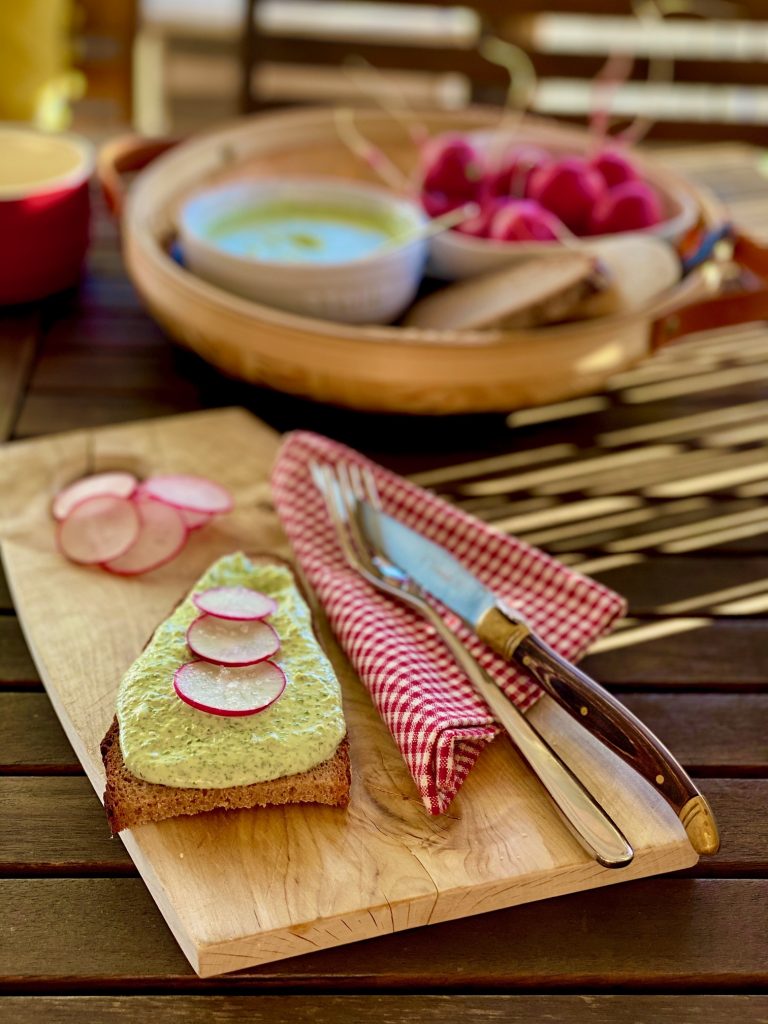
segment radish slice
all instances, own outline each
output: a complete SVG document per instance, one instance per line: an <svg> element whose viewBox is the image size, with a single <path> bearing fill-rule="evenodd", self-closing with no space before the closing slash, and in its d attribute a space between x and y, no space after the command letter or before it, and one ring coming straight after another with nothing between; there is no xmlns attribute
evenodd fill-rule
<svg viewBox="0 0 768 1024"><path fill-rule="evenodd" d="M140 518L134 503L126 498L109 495L95 495L84 500L72 508L67 517L58 525L57 542L62 553L72 561L82 564L93 564L105 562L121 556L132 546L139 534Z"/></svg>
<svg viewBox="0 0 768 1024"><path fill-rule="evenodd" d="M52 504L52 515L58 521L64 520L76 505L88 498L98 496L110 496L128 498L134 493L138 482L135 476L128 472L116 471L96 474L84 477L67 486L56 495Z"/></svg>
<svg viewBox="0 0 768 1024"><path fill-rule="evenodd" d="M254 714L266 709L280 697L286 687L286 677L282 670L271 661L263 661L256 665L243 667L222 667L203 661L194 661L181 666L174 675L174 689L181 700L200 711L223 716L242 716Z"/></svg>
<svg viewBox="0 0 768 1024"><path fill-rule="evenodd" d="M260 592L242 585L213 588L194 595L193 602L203 612L218 618L228 620L260 620L274 613L277 609L277 604L273 599Z"/></svg>
<svg viewBox="0 0 768 1024"><path fill-rule="evenodd" d="M143 492L160 501L177 508L199 513L216 514L230 511L234 505L232 496L228 491L216 482L203 477L180 474L160 475L149 477L142 485Z"/></svg>
<svg viewBox="0 0 768 1024"><path fill-rule="evenodd" d="M102 567L115 574L128 576L137 575L159 567L174 558L184 546L189 532L177 509L141 495L133 500L140 519L140 530L135 541L126 552L116 558L105 561Z"/></svg>
<svg viewBox="0 0 768 1024"><path fill-rule="evenodd" d="M267 660L279 650L280 642L278 635L271 626L261 621L229 621L205 614L192 621L186 636L188 647L199 657L219 665L244 666Z"/></svg>
<svg viewBox="0 0 768 1024"><path fill-rule="evenodd" d="M197 512L181 508L177 509L188 530L195 530L207 524L214 518L214 514L203 512Z"/></svg>

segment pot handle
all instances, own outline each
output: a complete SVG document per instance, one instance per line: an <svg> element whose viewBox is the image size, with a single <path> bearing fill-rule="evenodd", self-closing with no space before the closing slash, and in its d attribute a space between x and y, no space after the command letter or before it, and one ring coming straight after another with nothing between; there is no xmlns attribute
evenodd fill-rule
<svg viewBox="0 0 768 1024"><path fill-rule="evenodd" d="M695 332L768 319L768 248L741 234L731 226L726 231L720 230L718 240L727 239L732 245L732 261L741 271L738 280L713 296L703 277L706 268L698 273L700 285L684 291L680 301L656 311L651 327L650 346L653 351Z"/></svg>
<svg viewBox="0 0 768 1024"><path fill-rule="evenodd" d="M175 146L181 140L163 137L150 138L131 134L118 137L105 144L99 151L96 164L96 173L108 206L114 215L119 219L122 213L127 189L124 176L132 172L140 171L158 156Z"/></svg>

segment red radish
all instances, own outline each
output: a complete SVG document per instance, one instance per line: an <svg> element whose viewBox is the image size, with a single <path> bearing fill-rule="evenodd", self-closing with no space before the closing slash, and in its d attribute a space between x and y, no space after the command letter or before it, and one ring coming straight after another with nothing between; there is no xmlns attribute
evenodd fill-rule
<svg viewBox="0 0 768 1024"><path fill-rule="evenodd" d="M630 181L636 181L639 177L637 172L628 158L615 149L604 149L592 160L591 165L601 176L609 189Z"/></svg>
<svg viewBox="0 0 768 1024"><path fill-rule="evenodd" d="M111 495L95 495L84 500L72 508L66 518L58 524L57 541L61 552L72 561L82 564L95 564L117 558L129 549L139 535L140 519L134 503L128 499Z"/></svg>
<svg viewBox="0 0 768 1024"><path fill-rule="evenodd" d="M273 599L259 591L240 585L213 588L193 595L192 601L202 612L221 619L242 621L259 620L273 614L277 609L277 604Z"/></svg>
<svg viewBox="0 0 768 1024"><path fill-rule="evenodd" d="M432 192L424 191L421 196L422 205L426 213L432 218L441 216L463 205L465 201L462 197L450 197L440 192Z"/></svg>
<svg viewBox="0 0 768 1024"><path fill-rule="evenodd" d="M482 157L466 138L457 134L449 134L436 137L427 141L422 149L423 190L427 192L436 192L467 200L475 197L484 172Z"/></svg>
<svg viewBox="0 0 768 1024"><path fill-rule="evenodd" d="M203 477L183 474L169 474L149 477L142 485L142 492L155 499L177 508L195 512L214 514L231 511L233 504L232 495L218 483Z"/></svg>
<svg viewBox="0 0 768 1024"><path fill-rule="evenodd" d="M197 512L181 508L175 509L181 517L187 528L190 532L208 524L214 517L213 513Z"/></svg>
<svg viewBox="0 0 768 1024"><path fill-rule="evenodd" d="M498 197L486 197L479 212L473 217L469 218L458 225L456 229L462 233L476 237L489 238L491 221L497 212L514 201L509 198L497 196Z"/></svg>
<svg viewBox="0 0 768 1024"><path fill-rule="evenodd" d="M488 175L488 186L491 194L497 196L510 196L514 198L525 197L531 174L538 168L552 162L552 157L547 152L533 145L511 147L503 156L498 170Z"/></svg>
<svg viewBox="0 0 768 1024"><path fill-rule="evenodd" d="M599 235L639 230L653 226L662 220L662 208L655 190L643 181L632 181L616 187L606 194L596 205L591 217L590 228L592 234Z"/></svg>
<svg viewBox="0 0 768 1024"><path fill-rule="evenodd" d="M138 481L134 475L128 472L118 471L94 474L87 476L73 482L57 494L52 503L52 515L58 521L65 519L74 506L88 498L99 495L104 495L127 498L133 494L137 486Z"/></svg>
<svg viewBox="0 0 768 1024"><path fill-rule="evenodd" d="M244 666L266 660L274 655L280 648L280 641L277 633L271 626L260 620L245 621L227 620L204 613L194 620L187 631L187 644L195 655L216 664L230 666Z"/></svg>
<svg viewBox="0 0 768 1024"><path fill-rule="evenodd" d="M175 557L183 548L187 540L188 530L179 512L170 506L141 494L133 499L140 518L140 530L134 543L120 556L103 562L103 568L115 574L129 576L138 575L160 567Z"/></svg>
<svg viewBox="0 0 768 1024"><path fill-rule="evenodd" d="M199 710L212 714L231 717L251 715L265 710L281 696L286 686L286 677L282 670L272 662L264 661L252 666L226 668L203 661L194 661L181 666L174 675L174 690L181 700Z"/></svg>
<svg viewBox="0 0 768 1024"><path fill-rule="evenodd" d="M535 170L531 176L528 189L528 197L536 200L549 211L557 215L571 231L580 234L588 230L593 208L606 191L605 183L599 173L584 160L576 157L558 160Z"/></svg>
<svg viewBox="0 0 768 1024"><path fill-rule="evenodd" d="M538 203L531 200L513 200L497 211L490 222L489 237L498 241L543 242L560 240L565 233L565 228L561 221L552 213L545 209Z"/></svg>

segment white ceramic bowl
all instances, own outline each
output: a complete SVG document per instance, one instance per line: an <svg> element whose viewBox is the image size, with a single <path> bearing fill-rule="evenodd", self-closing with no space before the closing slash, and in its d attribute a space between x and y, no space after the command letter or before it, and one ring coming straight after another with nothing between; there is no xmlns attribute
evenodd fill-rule
<svg viewBox="0 0 768 1024"><path fill-rule="evenodd" d="M289 178L242 180L200 193L184 204L177 219L184 262L194 274L235 294L281 309L321 319L360 324L390 323L409 305L418 289L427 255L428 245L423 237L408 238L421 232L428 219L416 202L406 201L383 189L346 180ZM294 201L366 215L384 215L397 225L396 237L376 250L358 258L337 262L281 261L234 254L221 248L210 236L212 226L228 216L271 203Z"/></svg>
<svg viewBox="0 0 768 1024"><path fill-rule="evenodd" d="M533 258L540 258L561 251L558 242L506 242L474 237L455 230L448 230L435 236L431 242L428 270L433 276L446 280L459 280ZM636 234L649 234L675 244L694 226L698 217L698 207L692 195L666 181L657 171L646 175L658 190L664 209L664 218L659 224L639 232L625 232L602 236L590 236L577 239L573 246L588 252L597 252L603 243L610 239L624 238ZM471 141L482 151L491 144L492 135L488 132L466 133ZM538 145L535 140L511 135L508 143ZM566 155L566 151L543 146L558 155ZM633 152L633 160L642 169L642 159Z"/></svg>

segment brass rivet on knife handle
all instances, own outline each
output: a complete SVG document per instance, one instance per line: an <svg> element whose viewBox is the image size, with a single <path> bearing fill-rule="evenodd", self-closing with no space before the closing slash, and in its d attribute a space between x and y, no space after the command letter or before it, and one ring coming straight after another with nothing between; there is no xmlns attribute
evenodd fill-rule
<svg viewBox="0 0 768 1024"><path fill-rule="evenodd" d="M499 606L494 606L487 610L481 617L475 625L475 630L478 636L498 654L506 660L510 661L519 644L530 634L530 630L524 623L510 619Z"/></svg>
<svg viewBox="0 0 768 1024"><path fill-rule="evenodd" d="M720 846L720 842L718 830L713 813L707 800L703 795L698 795L688 801L679 813L680 820L684 827L692 846L699 854L716 854Z"/></svg>

